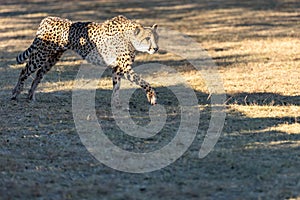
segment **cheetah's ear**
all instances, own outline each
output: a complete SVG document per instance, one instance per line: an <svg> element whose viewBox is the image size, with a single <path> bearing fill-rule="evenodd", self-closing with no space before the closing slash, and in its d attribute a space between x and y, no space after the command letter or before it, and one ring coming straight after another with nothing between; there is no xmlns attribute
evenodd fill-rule
<svg viewBox="0 0 300 200"><path fill-rule="evenodd" d="M156 31L158 26L157 24L154 24L152 27L153 30Z"/></svg>
<svg viewBox="0 0 300 200"><path fill-rule="evenodd" d="M134 30L134 34L137 35L140 33L140 28L139 27L135 27L137 28Z"/></svg>

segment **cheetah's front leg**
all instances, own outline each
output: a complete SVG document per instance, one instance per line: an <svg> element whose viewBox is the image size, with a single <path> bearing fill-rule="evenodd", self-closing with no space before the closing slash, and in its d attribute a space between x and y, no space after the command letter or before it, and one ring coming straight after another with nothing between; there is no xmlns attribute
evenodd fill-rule
<svg viewBox="0 0 300 200"><path fill-rule="evenodd" d="M112 100L114 104L118 107L121 107L121 104L119 96L119 92L121 80L121 75L122 75L120 71L119 72L119 67L118 69L117 67L113 69L112 77L113 87L113 91L112 98L113 98Z"/></svg>
<svg viewBox="0 0 300 200"><path fill-rule="evenodd" d="M156 94L154 90L149 83L144 80L138 75L134 72L131 66L134 60L134 56L132 55L124 55L122 56L117 58L117 67L114 68L115 77L119 76L123 76L128 80L135 84L141 86L139 87L143 88L146 93L147 97L148 100L151 105L155 105L156 103ZM115 90L118 90L120 86L120 81L117 77L116 81L118 82L114 83L114 92L118 92Z"/></svg>
<svg viewBox="0 0 300 200"><path fill-rule="evenodd" d="M147 97L148 100L151 105L155 105L156 103L157 97L156 99L156 94L154 90L149 83L144 80L131 69L131 66L129 70L124 72L124 77L128 80L138 85L142 88L143 88L146 93Z"/></svg>
<svg viewBox="0 0 300 200"><path fill-rule="evenodd" d="M121 78L121 76L123 76L128 80L138 85L144 89L146 93L147 97L148 100L151 105L155 105L156 103L156 94L154 90L150 85L149 83L145 81L130 68L128 71L128 68L125 70L118 67L117 67L115 68L114 68L112 77L113 83L113 99L114 103L118 106L120 106L119 93Z"/></svg>

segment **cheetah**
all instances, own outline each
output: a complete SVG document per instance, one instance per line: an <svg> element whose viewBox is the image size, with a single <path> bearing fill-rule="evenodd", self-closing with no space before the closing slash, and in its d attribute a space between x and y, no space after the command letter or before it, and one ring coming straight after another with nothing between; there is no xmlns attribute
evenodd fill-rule
<svg viewBox="0 0 300 200"><path fill-rule="evenodd" d="M36 72L36 75L33 81L30 89L28 93L28 99L33 100L36 88L43 78L46 73L57 63L66 50L73 50L89 63L96 65L106 65L112 69L113 97L118 99L121 79L124 78L140 86L146 93L147 98L150 104L156 104L156 93L149 83L144 80L133 71L132 67L135 57L136 51L145 52L152 54L158 51L158 42L157 25L155 24L151 27L144 27L140 24L121 15L101 23L91 22L73 22L67 19L56 17L47 17L42 20L37 31L36 36L29 48L22 53L18 55L16 59L18 64L22 64L28 59L26 66L22 69L17 83L12 92L11 100L16 100L23 88L25 80L32 74Z"/></svg>

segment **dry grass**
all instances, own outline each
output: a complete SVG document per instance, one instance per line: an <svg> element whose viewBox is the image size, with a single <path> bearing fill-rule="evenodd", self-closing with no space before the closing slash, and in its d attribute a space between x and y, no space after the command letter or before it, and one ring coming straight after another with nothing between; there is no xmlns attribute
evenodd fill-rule
<svg viewBox="0 0 300 200"><path fill-rule="evenodd" d="M0 131L0 199L30 199L34 198L57 199L93 199L101 197L103 199L200 199L299 199L300 183L299 165L300 135L300 94L299 85L300 79L299 2L295 0L240 1L230 0L198 1L194 0L184 1L80 1L14 1L3 1L0 10L0 86L1 114ZM39 86L36 103L28 103L22 94L20 102L9 102L10 94L22 66L15 64L15 56L30 44L41 19L46 16L53 15L86 21L101 21L121 13L149 25L157 23L161 26L180 31L188 35L200 43L213 59L217 66L226 92L227 117L223 132L214 150L202 161L196 157L207 128L210 117L210 106L208 90L202 77L201 71L197 71L180 57L166 52L154 55L138 54L137 63L154 62L162 63L176 69L187 81L196 92L201 110L201 119L197 139L185 155L172 165L160 171L139 176L117 172L95 161L82 145L77 135L72 116L71 93L76 75L81 63L78 56L71 52L67 53ZM117 132L108 107L112 88L110 78L105 77L99 81L96 106L98 115L111 138L126 148L131 148L131 143L122 141L123 137ZM147 124L149 121L145 107L144 95L137 92L133 101L133 115L143 120L140 124ZM155 83L157 79L175 75L167 72L159 75L145 73L144 77L156 86L162 98L161 103L166 105L173 99L161 85ZM166 133L172 132L180 121L175 105L166 108L174 113L166 126ZM135 146L144 147L150 141L139 141ZM134 87L124 82L123 89ZM30 84L28 80L26 89Z"/></svg>

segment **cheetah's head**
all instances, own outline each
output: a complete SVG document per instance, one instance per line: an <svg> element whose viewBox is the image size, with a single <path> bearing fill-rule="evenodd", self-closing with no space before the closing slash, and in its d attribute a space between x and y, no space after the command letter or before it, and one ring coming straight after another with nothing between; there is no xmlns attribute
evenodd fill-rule
<svg viewBox="0 0 300 200"><path fill-rule="evenodd" d="M157 29L157 25L155 24L151 27L141 27L143 26L135 27L137 28L133 31L133 35L130 39L130 40L134 47L137 51L146 52L150 54L152 54L158 51L159 48L157 42L158 44L158 35L156 31Z"/></svg>

